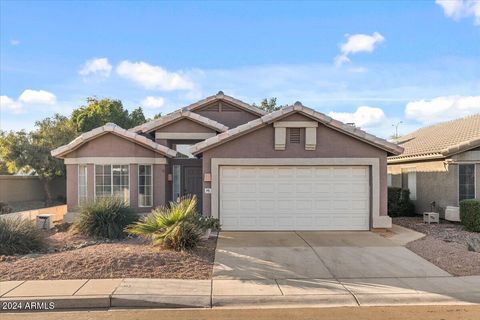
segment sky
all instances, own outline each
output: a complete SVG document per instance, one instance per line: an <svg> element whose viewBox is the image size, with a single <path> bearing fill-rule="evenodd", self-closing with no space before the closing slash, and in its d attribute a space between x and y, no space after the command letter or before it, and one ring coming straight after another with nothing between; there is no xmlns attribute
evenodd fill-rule
<svg viewBox="0 0 480 320"><path fill-rule="evenodd" d="M345 122L353 122L359 127L383 138L391 137L398 123L398 134L405 134L420 127L480 112L480 1L474 0L270 2L234 2L78 1L0 1L0 125L2 130L32 130L36 121L60 113L68 116L72 110L85 104L88 97L120 99L129 111L141 105L147 116L170 112L220 91L249 103L258 103L264 98L276 97L279 104L292 104L296 101Z"/></svg>

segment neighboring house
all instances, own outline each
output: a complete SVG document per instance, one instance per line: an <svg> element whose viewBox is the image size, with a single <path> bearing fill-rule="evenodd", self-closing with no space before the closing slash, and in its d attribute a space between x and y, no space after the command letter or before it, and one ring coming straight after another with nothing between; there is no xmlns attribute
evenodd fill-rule
<svg viewBox="0 0 480 320"><path fill-rule="evenodd" d="M480 198L480 113L471 116L422 128L396 140L398 144L404 148L404 152L399 155L388 157L388 175L389 185L410 189L411 199L415 202L417 214L431 210L431 202L435 202L436 208L443 216L446 206L458 207L460 201L464 199Z"/></svg>
<svg viewBox="0 0 480 320"><path fill-rule="evenodd" d="M353 126L344 124L298 103L270 114L220 92L215 95L160 118L128 130L109 124L85 133L70 143L52 151L54 156L64 159L67 169L67 198L69 212L75 212L80 204L99 197L114 195L124 198L137 212L148 212L153 208L188 194L196 194L199 200L199 211L208 216L219 217L224 230L363 230L391 227L391 220L387 215L387 156L400 154L403 150L394 144L375 137Z"/></svg>

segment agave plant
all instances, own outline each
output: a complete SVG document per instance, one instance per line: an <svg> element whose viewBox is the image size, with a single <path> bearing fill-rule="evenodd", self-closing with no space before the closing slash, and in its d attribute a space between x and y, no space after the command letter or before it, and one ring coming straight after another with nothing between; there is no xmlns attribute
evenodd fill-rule
<svg viewBox="0 0 480 320"><path fill-rule="evenodd" d="M141 221L135 223L128 226L126 231L135 235L150 237L154 245L163 245L167 247L172 248L178 251L191 249L195 247L200 239L201 234L201 230L195 222L197 201L196 196L187 196L181 198L175 202L170 202L169 206L164 206L157 208L150 214Z"/></svg>

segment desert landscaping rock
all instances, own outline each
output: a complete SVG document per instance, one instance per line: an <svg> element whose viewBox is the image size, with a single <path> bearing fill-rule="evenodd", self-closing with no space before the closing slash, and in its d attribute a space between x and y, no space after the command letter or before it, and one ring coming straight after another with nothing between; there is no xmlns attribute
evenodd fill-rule
<svg viewBox="0 0 480 320"><path fill-rule="evenodd" d="M480 239L478 238L471 238L467 240L468 250L471 251L475 252L480 253Z"/></svg>

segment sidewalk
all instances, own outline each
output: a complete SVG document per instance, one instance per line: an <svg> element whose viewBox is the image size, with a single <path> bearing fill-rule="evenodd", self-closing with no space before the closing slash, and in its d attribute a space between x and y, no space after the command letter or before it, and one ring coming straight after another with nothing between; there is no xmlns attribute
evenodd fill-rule
<svg viewBox="0 0 480 320"><path fill-rule="evenodd" d="M165 279L113 279L12 281L0 282L0 302L2 306L9 305L8 311L2 308L1 312L13 312L23 310L32 310L32 301L40 310L132 308L195 308L296 307L385 306L412 305L457 305L480 304L480 276L466 277L397 278L333 279L232 280L187 280ZM16 310L12 309L16 305L22 305Z"/></svg>

